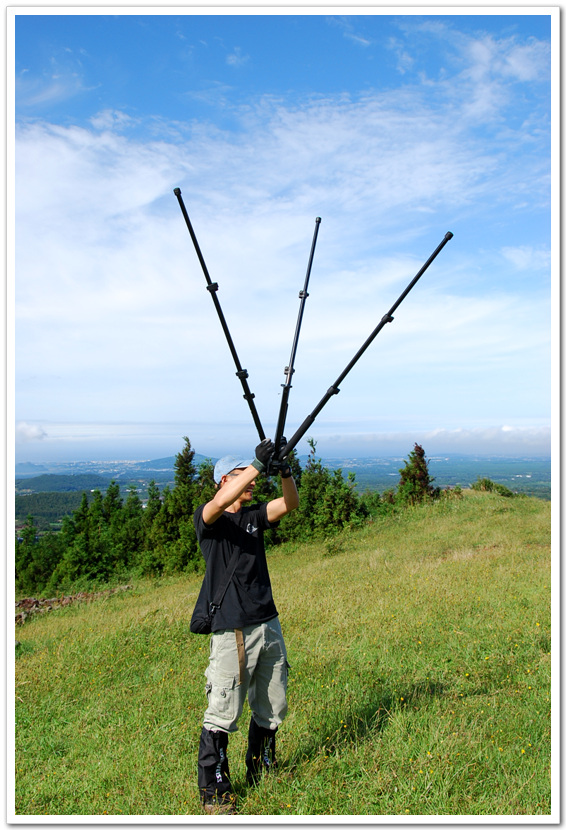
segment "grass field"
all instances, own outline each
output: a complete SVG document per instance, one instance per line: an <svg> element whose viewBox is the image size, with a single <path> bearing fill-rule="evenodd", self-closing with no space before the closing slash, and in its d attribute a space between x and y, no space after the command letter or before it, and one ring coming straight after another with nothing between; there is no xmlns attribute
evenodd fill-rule
<svg viewBox="0 0 566 830"><path fill-rule="evenodd" d="M245 708L240 732L230 738L229 759L241 816L534 816L549 819L559 804L551 804L551 610L550 503L530 498L504 498L495 494L468 492L465 496L411 509L322 543L281 547L270 554L270 572L291 663L288 716L278 734L279 769L252 791L245 786L244 753L249 711ZM189 634L189 619L201 580L197 576L134 584L133 590L35 617L16 630L15 820L36 816L199 816L195 755L205 703L204 686L209 638Z"/></svg>

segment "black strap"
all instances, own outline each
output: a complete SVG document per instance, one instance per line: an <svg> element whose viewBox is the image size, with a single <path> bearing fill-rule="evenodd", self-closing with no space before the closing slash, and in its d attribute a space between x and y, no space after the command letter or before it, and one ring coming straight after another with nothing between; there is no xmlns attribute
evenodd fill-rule
<svg viewBox="0 0 566 830"><path fill-rule="evenodd" d="M222 583L219 585L217 590L211 603L211 607L213 606L215 610L220 607L227 589L235 570L239 556L239 550L237 547L232 554Z"/></svg>

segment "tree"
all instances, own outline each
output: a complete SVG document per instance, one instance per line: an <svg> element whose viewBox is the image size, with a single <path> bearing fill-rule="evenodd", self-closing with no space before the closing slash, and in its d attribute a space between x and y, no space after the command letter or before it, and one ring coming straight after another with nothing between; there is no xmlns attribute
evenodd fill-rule
<svg viewBox="0 0 566 830"><path fill-rule="evenodd" d="M30 553L30 557L27 561L16 582L17 588L26 594L39 594L43 593L53 572L61 558L63 551L59 535L50 531L37 539Z"/></svg>
<svg viewBox="0 0 566 830"><path fill-rule="evenodd" d="M37 545L37 529L34 522L34 518L31 514L27 516L25 525L20 532L20 536L16 535L15 546L15 568L16 584L17 588L26 593L34 588L30 586L26 571L33 559L36 545Z"/></svg>
<svg viewBox="0 0 566 830"><path fill-rule="evenodd" d="M177 454L174 465L175 469L175 485L171 493L171 500L168 507L172 516L177 523L184 521L192 517L196 492L195 478L197 472L193 461L194 453L189 438L184 436L185 445L181 452Z"/></svg>
<svg viewBox="0 0 566 830"><path fill-rule="evenodd" d="M148 496L146 506L143 512L143 516L144 536L147 537L148 532L161 508L161 499L159 489L154 480L152 479L148 486Z"/></svg>
<svg viewBox="0 0 566 830"><path fill-rule="evenodd" d="M164 488L159 508L157 504L157 487L152 492L152 509L154 513L151 524L147 523L143 550L137 559L138 566L143 573L158 574L193 569L198 558L198 546L193 525L193 514L197 504L199 488L196 469L194 463L194 451L191 446L189 438L184 436L185 446L175 459L175 485L173 489Z"/></svg>
<svg viewBox="0 0 566 830"><path fill-rule="evenodd" d="M63 530L67 529L69 535L69 539L74 538L75 534L86 532L88 528L89 512L89 507L88 498L86 492L83 492L80 506L73 514L72 520L69 523L63 522ZM67 523L67 528L64 527Z"/></svg>
<svg viewBox="0 0 566 830"><path fill-rule="evenodd" d="M435 480L430 475L424 449L416 442L414 448L410 453L408 460L399 471L401 477L398 487L396 500L401 503L413 505L437 497L440 492L439 488L434 488L431 483Z"/></svg>
<svg viewBox="0 0 566 830"><path fill-rule="evenodd" d="M300 482L299 495L299 508L286 517L278 530L278 538L283 540L290 539L299 539L311 536L326 536L362 519L368 515L367 507L360 499L356 491L355 478L352 473L345 481L341 468L333 471L323 465L321 461L316 455L316 442L309 438L310 451L306 466L299 477Z"/></svg>
<svg viewBox="0 0 566 830"><path fill-rule="evenodd" d="M120 512L123 503L120 493L120 488L116 481L112 480L107 489L102 504L103 515L105 520L110 524L114 516Z"/></svg>
<svg viewBox="0 0 566 830"><path fill-rule="evenodd" d="M205 503L213 499L217 491L217 486L214 480L214 465L211 459L207 459L199 465L196 481L196 495L195 499L196 503L201 504Z"/></svg>
<svg viewBox="0 0 566 830"><path fill-rule="evenodd" d="M128 496L120 512L113 517L111 527L113 544L115 548L115 560L124 568L128 568L134 561L137 551L142 548L144 538L143 515L143 508L135 484L131 484L128 490Z"/></svg>

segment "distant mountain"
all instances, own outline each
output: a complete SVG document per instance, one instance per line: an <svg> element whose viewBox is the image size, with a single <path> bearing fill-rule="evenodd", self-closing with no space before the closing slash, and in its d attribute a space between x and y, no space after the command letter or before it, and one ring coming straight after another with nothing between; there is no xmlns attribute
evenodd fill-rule
<svg viewBox="0 0 566 830"><path fill-rule="evenodd" d="M174 467L176 456L167 457L141 462L132 462L132 467L141 470L151 471L153 470L157 471L174 470ZM200 463L204 462L208 457L195 453L193 460L194 465L198 467Z"/></svg>
<svg viewBox="0 0 566 830"><path fill-rule="evenodd" d="M169 457L163 458L140 462L134 462L137 469L144 470L174 470L175 456L171 456Z"/></svg>

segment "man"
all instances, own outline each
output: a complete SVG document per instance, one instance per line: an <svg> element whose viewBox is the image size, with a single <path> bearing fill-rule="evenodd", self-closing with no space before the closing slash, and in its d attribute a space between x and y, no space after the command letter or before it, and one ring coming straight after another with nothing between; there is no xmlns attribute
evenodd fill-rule
<svg viewBox="0 0 566 830"><path fill-rule="evenodd" d="M281 464L282 496L266 503L252 504L256 476L267 469L276 448L271 440L265 439L257 446L255 459L250 460L227 456L218 461L214 470L214 479L218 488L214 498L194 511L194 522L202 553L206 562L206 572L201 590L210 602L225 576L234 551L237 557L235 568L221 603L213 615L209 665L206 670L208 703L199 744L198 784L204 809L210 813L234 812L234 798L230 781L227 753L228 735L235 731L247 694L252 716L249 727L246 772L248 783L255 784L263 770L275 765L275 733L287 711L286 695L288 666L285 646L272 594L262 533L277 524L281 518L299 505L298 493L288 463Z"/></svg>

